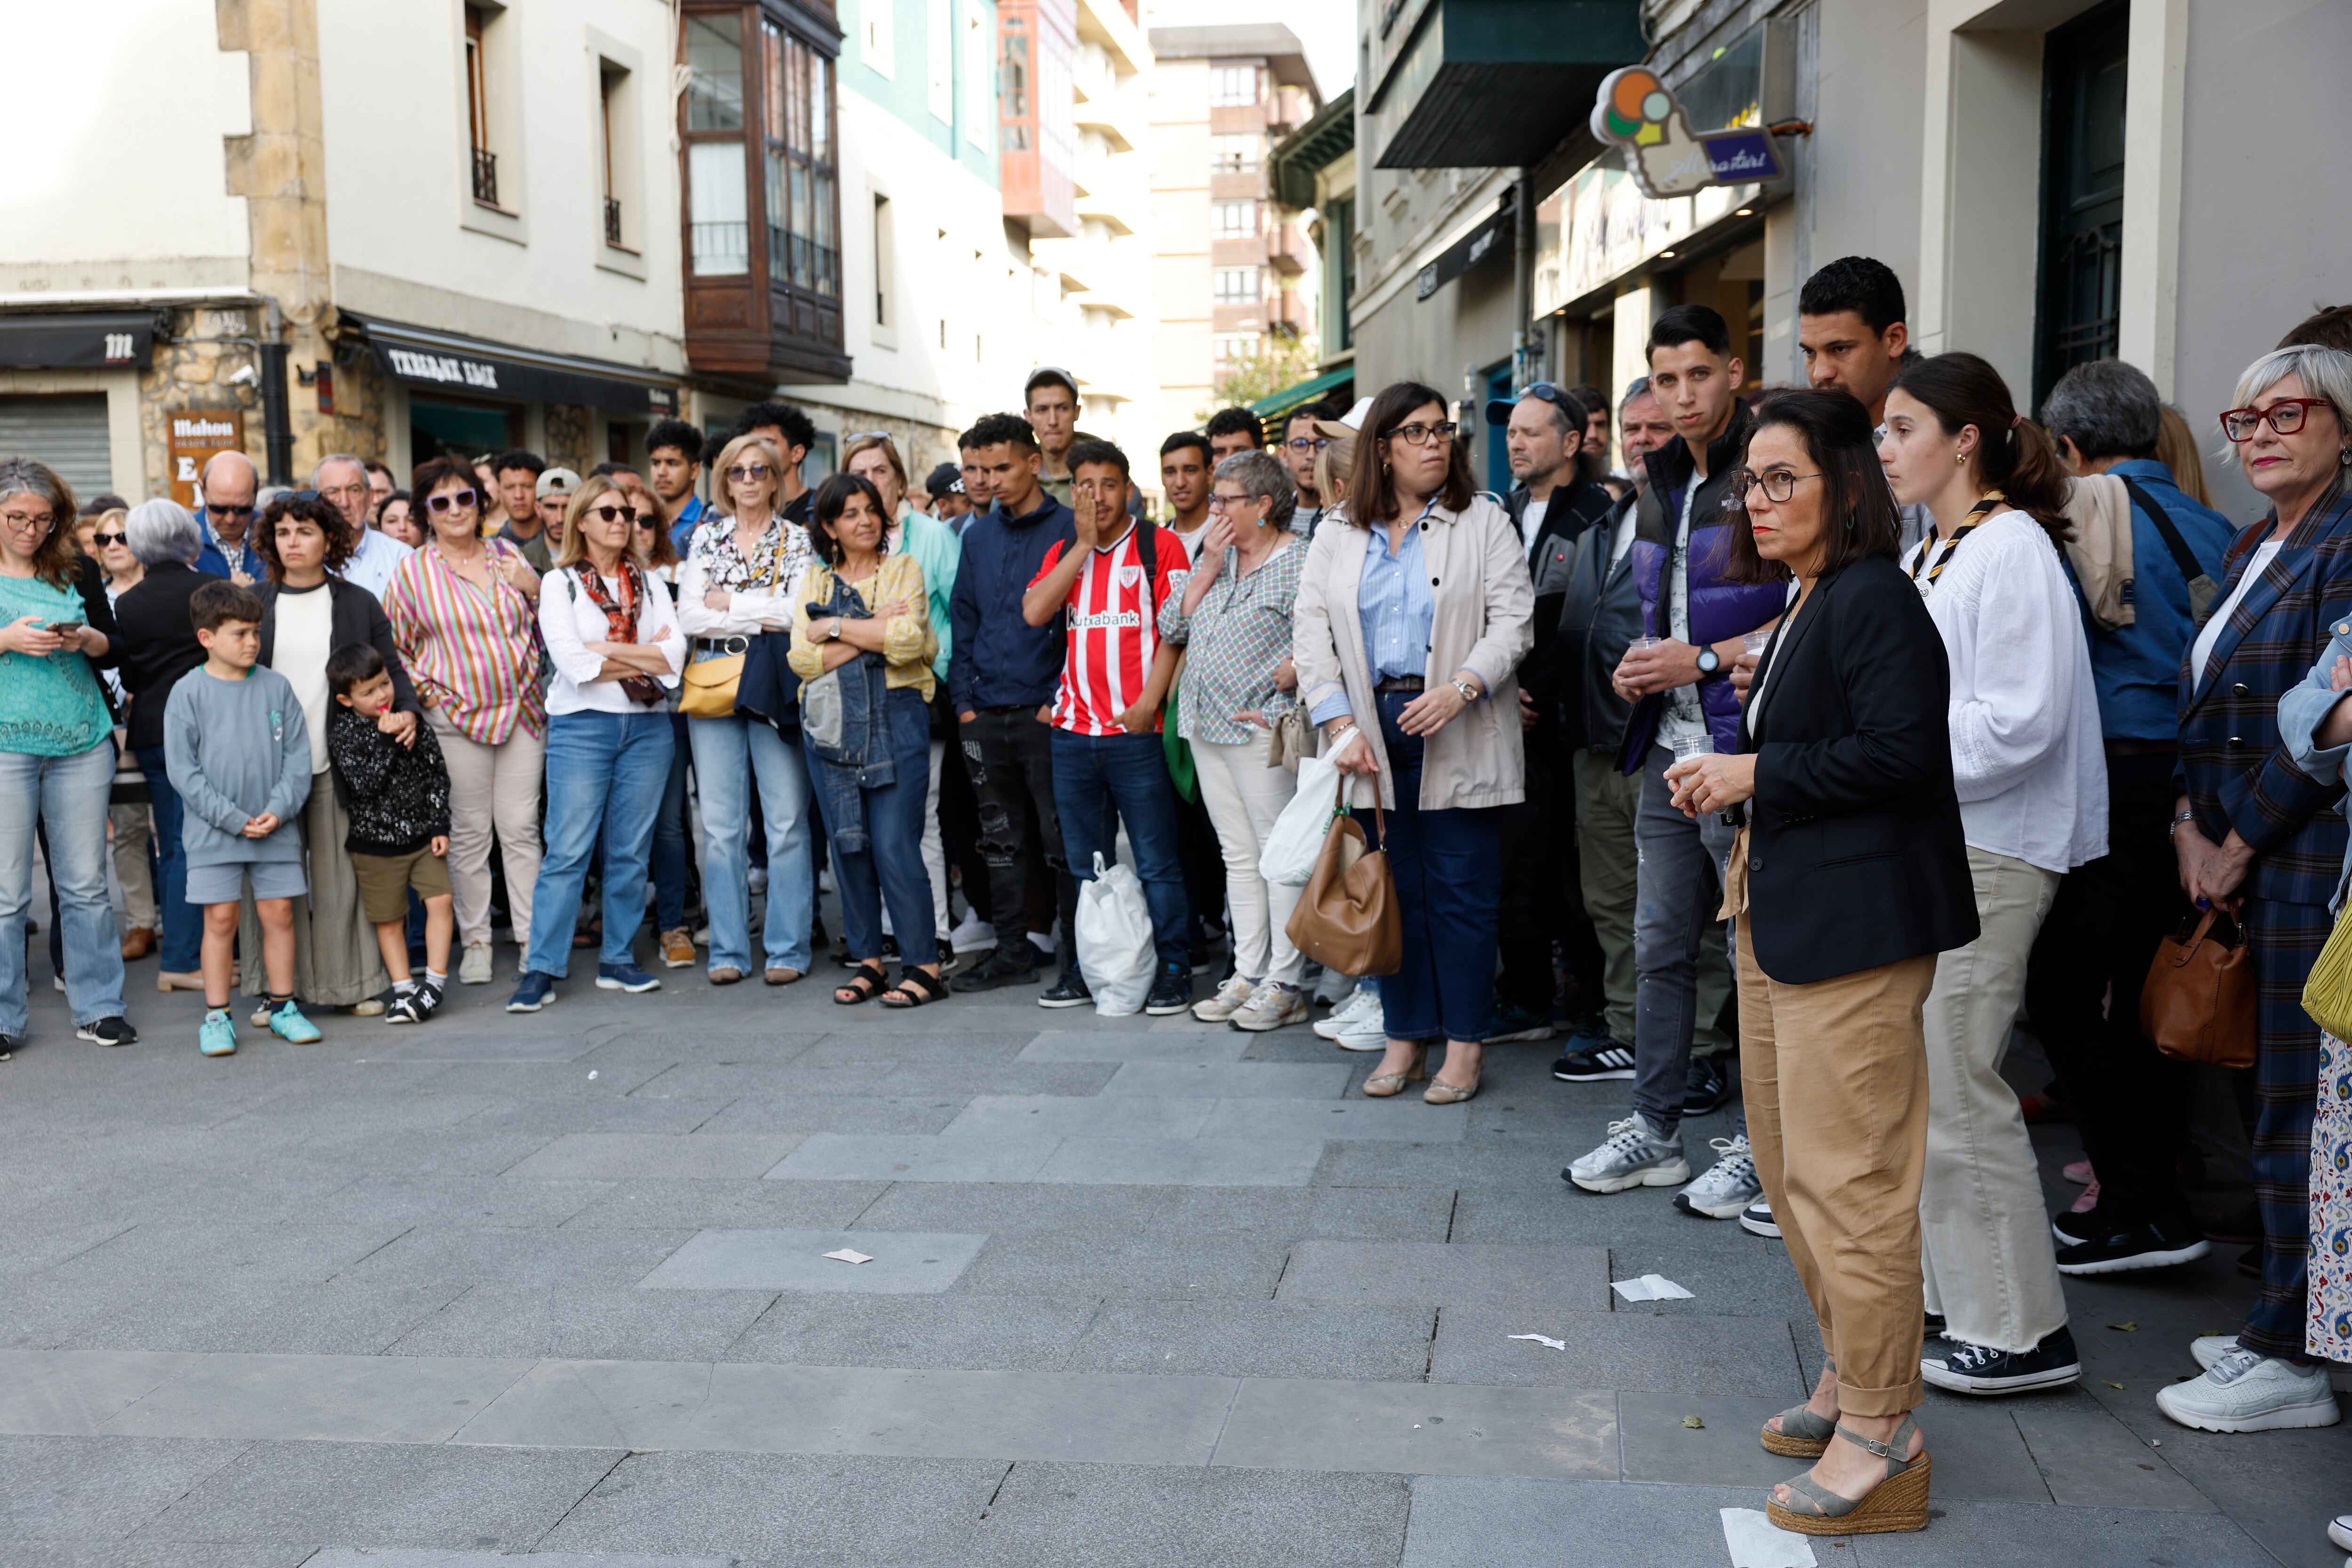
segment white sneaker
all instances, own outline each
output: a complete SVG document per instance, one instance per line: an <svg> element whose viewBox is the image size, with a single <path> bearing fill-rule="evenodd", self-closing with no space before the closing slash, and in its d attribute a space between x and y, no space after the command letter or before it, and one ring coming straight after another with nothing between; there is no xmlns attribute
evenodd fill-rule
<svg viewBox="0 0 2352 1568"><path fill-rule="evenodd" d="M1326 1018L1312 1024L1313 1032L1324 1038L1336 1040L1353 1024L1368 1012L1379 1008L1378 992L1360 988L1336 1005Z"/></svg>
<svg viewBox="0 0 2352 1568"><path fill-rule="evenodd" d="M2352 1552L2352 1514L2336 1515L2330 1522L2327 1528L2328 1540L2340 1549Z"/></svg>
<svg viewBox="0 0 2352 1568"><path fill-rule="evenodd" d="M1253 998L1257 983L1237 974L1225 980L1213 995L1194 1005L1192 1009L1192 1016L1200 1021L1212 1023L1227 1021Z"/></svg>
<svg viewBox="0 0 2352 1568"><path fill-rule="evenodd" d="M1265 1032L1309 1020L1312 1004L1299 988L1269 980L1258 985L1245 1005L1232 1015L1232 1026L1247 1032Z"/></svg>
<svg viewBox="0 0 2352 1568"><path fill-rule="evenodd" d="M492 947L488 943L470 943L466 946L461 956L457 975L458 983L470 985L488 984L494 975L494 958Z"/></svg>
<svg viewBox="0 0 2352 1568"><path fill-rule="evenodd" d="M1384 1051L1387 1042L1384 1009L1376 1004L1352 1018L1334 1041L1341 1049L1357 1052Z"/></svg>
<svg viewBox="0 0 2352 1568"><path fill-rule="evenodd" d="M768 872L763 867L752 866L748 870L746 883L749 896L755 899L764 897L768 885ZM828 879L826 890L831 890Z"/></svg>
<svg viewBox="0 0 2352 1568"><path fill-rule="evenodd" d="M2305 1367L2234 1346L2223 1353L2200 1378L2162 1388L2156 1396L2158 1408L2173 1421L2197 1429L2231 1433L2327 1426L2341 1419L2326 1364Z"/></svg>
<svg viewBox="0 0 2352 1568"><path fill-rule="evenodd" d="M1578 1188L1598 1194L1613 1194L1637 1186L1682 1185L1692 1179L1679 1134L1670 1140L1654 1133L1639 1112L1609 1125L1609 1136L1600 1146L1573 1163L1561 1173Z"/></svg>
<svg viewBox="0 0 2352 1568"><path fill-rule="evenodd" d="M1778 1239L1782 1237L1782 1231L1775 1218L1769 1200L1760 1195L1740 1213L1738 1223L1743 1230L1757 1236Z"/></svg>
<svg viewBox="0 0 2352 1568"><path fill-rule="evenodd" d="M1718 1157L1715 1164L1675 1196L1675 1207L1685 1214L1714 1219L1736 1219L1762 1194L1748 1138L1743 1133L1732 1139L1713 1138L1709 1142Z"/></svg>
<svg viewBox="0 0 2352 1568"><path fill-rule="evenodd" d="M975 910L968 910L964 918L949 934L947 945L958 952L972 952L994 946L997 939L993 924L981 919Z"/></svg>
<svg viewBox="0 0 2352 1568"><path fill-rule="evenodd" d="M1358 978L1327 968L1322 971L1313 989L1313 1000L1335 1009L1360 992L1360 985Z"/></svg>
<svg viewBox="0 0 2352 1568"><path fill-rule="evenodd" d="M2196 1336L2191 1344L2191 1353L2200 1370L2210 1370L2221 1356L2237 1346L2238 1339L2234 1334Z"/></svg>

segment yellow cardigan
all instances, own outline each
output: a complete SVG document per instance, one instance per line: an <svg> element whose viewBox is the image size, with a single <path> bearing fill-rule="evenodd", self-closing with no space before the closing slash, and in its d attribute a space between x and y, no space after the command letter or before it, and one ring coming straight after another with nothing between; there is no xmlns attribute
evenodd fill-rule
<svg viewBox="0 0 2352 1568"><path fill-rule="evenodd" d="M903 600L909 607L886 623L883 652L887 689L914 688L928 703L936 689L932 663L938 652L938 637L929 621L927 592L919 563L909 554L885 554L874 578L851 589L870 610L882 604ZM833 595L834 573L822 563L810 565L793 598L793 637L788 666L803 680L814 679L824 672L824 644L812 638L809 629L808 604L826 602Z"/></svg>

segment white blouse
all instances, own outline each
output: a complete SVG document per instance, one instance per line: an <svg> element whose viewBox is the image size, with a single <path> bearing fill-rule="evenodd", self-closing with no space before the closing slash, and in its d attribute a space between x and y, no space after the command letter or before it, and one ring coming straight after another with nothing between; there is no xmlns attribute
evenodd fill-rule
<svg viewBox="0 0 2352 1568"><path fill-rule="evenodd" d="M2013 510L1991 518L1968 534L1926 594L1926 605L1946 644L1950 668L1948 720L1954 773L1967 844L2062 874L2107 852L2107 785L2100 717L2080 610L2054 543L2030 514ZM1938 548L1931 532L1903 557L1906 573L1914 569L1923 550Z"/></svg>
<svg viewBox="0 0 2352 1568"><path fill-rule="evenodd" d="M584 563L549 573L543 580L539 604L539 620L551 670L546 699L550 715L593 710L625 714L664 710L632 702L618 680L596 680L604 665L604 656L589 651L587 643L614 640L605 613L578 579L590 567ZM646 594L638 608L636 642L659 648L667 662L667 672L653 677L666 688L674 689L686 661L687 641L675 613L667 585L651 573L644 574ZM617 601L621 584L615 577L604 578L606 594Z"/></svg>

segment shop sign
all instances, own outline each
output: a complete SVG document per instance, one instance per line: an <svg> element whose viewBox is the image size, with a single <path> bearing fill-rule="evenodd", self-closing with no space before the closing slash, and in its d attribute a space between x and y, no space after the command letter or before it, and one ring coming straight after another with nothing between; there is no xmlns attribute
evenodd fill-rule
<svg viewBox="0 0 2352 1568"><path fill-rule="evenodd" d="M243 412L233 410L187 410L165 414L173 499L193 510L198 504L197 486L205 463L215 454L226 450L243 451Z"/></svg>
<svg viewBox="0 0 2352 1568"><path fill-rule="evenodd" d="M1592 292L1756 199L1759 193L1756 185L1704 187L1694 195L1661 200L1647 195L1611 154L1581 170L1538 206L1538 243L1533 281L1535 312L1545 315Z"/></svg>
<svg viewBox="0 0 2352 1568"><path fill-rule="evenodd" d="M1602 143L1622 148L1627 169L1645 195L1656 200L1689 196L1707 187L1769 183L1781 178L1785 168L1771 133L1757 125L1694 133L1684 107L1651 69L1636 66L1615 70L1601 83L1591 118L1591 131Z"/></svg>
<svg viewBox="0 0 2352 1568"><path fill-rule="evenodd" d="M498 366L483 361L386 346L382 351L397 378L413 383L431 384L494 393L499 391Z"/></svg>

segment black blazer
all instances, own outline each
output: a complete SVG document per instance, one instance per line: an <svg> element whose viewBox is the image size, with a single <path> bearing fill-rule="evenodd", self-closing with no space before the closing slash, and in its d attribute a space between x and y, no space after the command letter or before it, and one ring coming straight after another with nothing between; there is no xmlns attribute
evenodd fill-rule
<svg viewBox="0 0 2352 1568"><path fill-rule="evenodd" d="M188 603L196 590L207 583L222 581L174 560L147 566L142 581L122 594L114 609L120 675L131 700L127 741L133 750L163 747L164 710L172 690L182 677L204 663L206 656L194 631Z"/></svg>
<svg viewBox="0 0 2352 1568"><path fill-rule="evenodd" d="M1802 613L1774 634L1760 712L1742 714L1739 751L1758 756L1754 796L1748 804L1748 940L1760 969L1776 983L1808 984L1963 946L1980 932L1951 767L1948 714L1949 678L1945 646L1916 588L1893 561L1873 557L1853 563L1819 582Z"/></svg>
<svg viewBox="0 0 2352 1568"><path fill-rule="evenodd" d="M377 598L364 588L331 576L324 586L331 597L331 650L361 643L372 644L380 655L394 684L394 710L422 712L421 705L395 646L388 620ZM255 586L265 606L260 627L258 664L268 667L273 656L277 602L282 587L274 581Z"/></svg>

